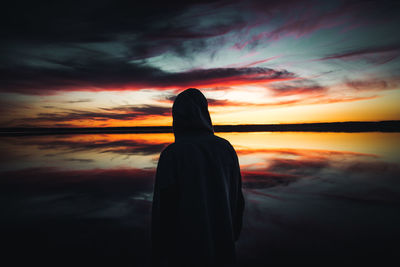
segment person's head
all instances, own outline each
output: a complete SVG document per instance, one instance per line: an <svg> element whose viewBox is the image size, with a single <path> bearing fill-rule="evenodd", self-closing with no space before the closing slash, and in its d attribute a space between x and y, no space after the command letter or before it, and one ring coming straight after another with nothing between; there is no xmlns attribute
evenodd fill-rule
<svg viewBox="0 0 400 267"><path fill-rule="evenodd" d="M173 124L173 128L175 137L187 134L196 133L200 133L204 132L213 133L213 129L211 120L208 109L208 104L207 100L200 90L193 88L189 88L178 94L175 100L172 108Z"/></svg>

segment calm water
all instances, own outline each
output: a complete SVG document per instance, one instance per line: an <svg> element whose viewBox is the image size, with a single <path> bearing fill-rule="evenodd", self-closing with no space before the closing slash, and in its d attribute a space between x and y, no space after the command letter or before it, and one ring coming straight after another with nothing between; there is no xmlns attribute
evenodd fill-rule
<svg viewBox="0 0 400 267"><path fill-rule="evenodd" d="M376 260L382 262L394 258L399 249L400 226L400 133L222 133L218 135L230 140L238 154L241 166L246 204L244 227L240 240L237 244L238 258L241 265L263 265L274 263L318 262L322 263L351 261L355 262ZM172 134L100 134L94 135L0 137L0 196L2 253L13 256L16 261L27 259L32 262L55 263L62 261L76 262L82 260L94 263L102 263L107 260L129 266L146 266L149 262L149 226L154 174L160 151L174 139Z"/></svg>

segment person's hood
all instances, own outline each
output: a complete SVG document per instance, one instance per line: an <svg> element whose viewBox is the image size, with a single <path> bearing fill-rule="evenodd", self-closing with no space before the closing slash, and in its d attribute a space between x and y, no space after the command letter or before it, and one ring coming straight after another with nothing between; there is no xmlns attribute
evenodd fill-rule
<svg viewBox="0 0 400 267"><path fill-rule="evenodd" d="M206 133L214 133L211 120L208 109L208 104L207 100L203 94L197 89L193 88L189 88L177 95L172 108L173 124L173 129L175 137L176 138L187 135L192 135Z"/></svg>

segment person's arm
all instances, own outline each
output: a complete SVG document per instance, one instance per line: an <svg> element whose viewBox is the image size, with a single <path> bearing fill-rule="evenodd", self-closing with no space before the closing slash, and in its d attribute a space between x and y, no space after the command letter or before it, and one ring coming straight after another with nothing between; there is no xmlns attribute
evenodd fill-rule
<svg viewBox="0 0 400 267"><path fill-rule="evenodd" d="M151 230L152 252L152 257L155 265L159 264L164 261L168 255L168 249L170 246L173 230L175 226L176 208L177 208L176 201L177 197L176 182L174 171L174 163L171 154L165 149L161 154L158 163L156 172L152 208Z"/></svg>

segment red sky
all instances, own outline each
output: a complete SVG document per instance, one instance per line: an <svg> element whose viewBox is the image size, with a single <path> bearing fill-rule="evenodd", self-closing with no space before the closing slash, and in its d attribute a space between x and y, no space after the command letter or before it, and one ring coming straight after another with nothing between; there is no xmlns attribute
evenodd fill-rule
<svg viewBox="0 0 400 267"><path fill-rule="evenodd" d="M79 6L57 4L47 5L33 4L6 6L8 13L1 19L6 31L0 45L0 57L3 63L0 67L0 126L52 126L57 127L171 125L171 112L174 96L188 87L199 88L208 98L213 124L247 124L346 121L395 120L400 119L400 38L397 32L399 4L389 2L335 1L265 1L246 1L220 1L204 4L170 2L157 9L150 3L141 7L116 5L111 2L100 4L93 2L84 3ZM12 14L20 14L21 20L15 20Z"/></svg>

